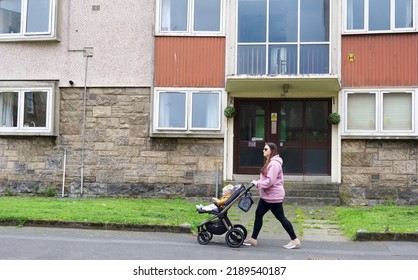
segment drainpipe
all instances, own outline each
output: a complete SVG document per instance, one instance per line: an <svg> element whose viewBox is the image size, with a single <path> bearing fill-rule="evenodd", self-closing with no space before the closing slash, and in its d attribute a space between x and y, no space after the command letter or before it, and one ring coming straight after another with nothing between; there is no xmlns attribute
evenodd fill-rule
<svg viewBox="0 0 418 280"><path fill-rule="evenodd" d="M64 152L63 167L63 172L62 187L62 197L64 197L64 193L65 181L66 165L67 150L65 147Z"/></svg>
<svg viewBox="0 0 418 280"><path fill-rule="evenodd" d="M216 164L216 192L215 197L218 198L219 198L219 177L218 164Z"/></svg>
<svg viewBox="0 0 418 280"><path fill-rule="evenodd" d="M93 56L92 48L86 48L88 47L84 48L85 66L85 79L84 84L83 105L83 111L82 132L82 146L81 157L80 184L80 196L83 196L84 174L84 164L85 144L85 140L86 118L86 111L87 89L87 77L88 61L89 57Z"/></svg>
<svg viewBox="0 0 418 280"><path fill-rule="evenodd" d="M71 23L72 25L71 16L71 7L72 5L71 0L67 0L67 52L83 52L83 56L85 57L85 69L83 103L83 110L82 133L82 146L81 157L80 180L80 195L83 196L84 174L84 163L85 141L85 137L86 115L87 79L88 58L93 56L93 47L85 47L82 49L73 49L71 46Z"/></svg>

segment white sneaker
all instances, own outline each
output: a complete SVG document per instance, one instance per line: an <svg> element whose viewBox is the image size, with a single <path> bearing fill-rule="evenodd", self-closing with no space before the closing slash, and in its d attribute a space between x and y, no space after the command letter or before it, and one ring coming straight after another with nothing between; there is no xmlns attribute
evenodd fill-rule
<svg viewBox="0 0 418 280"><path fill-rule="evenodd" d="M297 238L295 239L290 241L288 244L282 246L285 248L288 249L295 249L301 247L301 243L299 239Z"/></svg>
<svg viewBox="0 0 418 280"><path fill-rule="evenodd" d="M257 246L257 240L251 237L249 238L247 238L243 243L244 246Z"/></svg>

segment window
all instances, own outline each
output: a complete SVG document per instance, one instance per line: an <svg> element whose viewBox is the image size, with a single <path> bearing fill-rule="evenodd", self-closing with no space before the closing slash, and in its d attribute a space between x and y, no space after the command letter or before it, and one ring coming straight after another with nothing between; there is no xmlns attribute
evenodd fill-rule
<svg viewBox="0 0 418 280"><path fill-rule="evenodd" d="M346 18L345 22L346 32L387 32L394 31L398 32L403 30L406 31L414 31L415 27L414 18L415 18L414 7L414 0L345 0Z"/></svg>
<svg viewBox="0 0 418 280"><path fill-rule="evenodd" d="M56 0L0 0L0 40L6 40L10 41L17 40L35 40L56 39Z"/></svg>
<svg viewBox="0 0 418 280"><path fill-rule="evenodd" d="M27 88L9 87L5 88L0 87L0 135L54 135L54 115L53 111L54 97L53 87L39 87Z"/></svg>
<svg viewBox="0 0 418 280"><path fill-rule="evenodd" d="M330 70L329 64L330 0L324 0L238 0L237 69L238 74L260 75L265 74L287 75L302 74L329 74Z"/></svg>
<svg viewBox="0 0 418 280"><path fill-rule="evenodd" d="M345 92L345 118L344 135L385 136L405 136L418 134L414 120L415 99L414 97L415 91L395 91L378 90L367 92Z"/></svg>
<svg viewBox="0 0 418 280"><path fill-rule="evenodd" d="M157 90L156 94L155 119L154 125L156 133L160 132L197 133L202 133L211 132L220 133L221 128L220 124L221 116L221 91L201 91L190 89L185 90Z"/></svg>
<svg viewBox="0 0 418 280"><path fill-rule="evenodd" d="M159 0L159 6L160 10L159 14L159 18L157 26L157 33L161 35L162 34L177 35L182 34L186 35L197 34L207 35L212 34L218 35L222 33L222 6L225 1L221 0Z"/></svg>

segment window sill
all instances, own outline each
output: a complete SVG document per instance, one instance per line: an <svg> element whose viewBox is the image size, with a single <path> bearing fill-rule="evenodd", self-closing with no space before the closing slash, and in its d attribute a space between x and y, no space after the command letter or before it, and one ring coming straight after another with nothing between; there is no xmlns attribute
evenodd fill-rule
<svg viewBox="0 0 418 280"><path fill-rule="evenodd" d="M36 131L28 132L15 132L17 131L11 132L4 132L0 131L0 136L20 136L18 137L25 136L30 136L28 137L35 136L58 136L57 133L56 133L49 131L48 132L40 131L34 132Z"/></svg>
<svg viewBox="0 0 418 280"><path fill-rule="evenodd" d="M58 37L54 36L35 36L7 37L1 37L0 35L0 43L5 42L39 42L43 41L52 42L59 42L60 40Z"/></svg>
<svg viewBox="0 0 418 280"><path fill-rule="evenodd" d="M342 32L342 35L373 35L386 34L384 35L393 34L414 33L417 33L418 31L414 29L415 30L390 30L372 31L346 31Z"/></svg>
<svg viewBox="0 0 418 280"><path fill-rule="evenodd" d="M191 33L173 32L157 32L156 34L155 32L155 37L225 37L225 34L223 33L209 33L211 32L205 33Z"/></svg>
<svg viewBox="0 0 418 280"><path fill-rule="evenodd" d="M150 133L150 137L159 138L206 138L204 139L212 138L219 139L224 138L224 134L218 132L214 133L210 133L182 132L155 132L155 131Z"/></svg>
<svg viewBox="0 0 418 280"><path fill-rule="evenodd" d="M390 140L400 140L404 139L406 140L410 139L414 140L418 139L418 135L398 135L394 136L388 135L341 135L341 138L342 140L347 139L375 139Z"/></svg>

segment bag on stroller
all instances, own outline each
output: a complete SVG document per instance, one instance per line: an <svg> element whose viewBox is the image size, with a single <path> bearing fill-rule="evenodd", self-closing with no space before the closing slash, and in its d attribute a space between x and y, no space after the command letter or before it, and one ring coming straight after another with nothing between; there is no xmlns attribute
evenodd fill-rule
<svg viewBox="0 0 418 280"><path fill-rule="evenodd" d="M238 206L242 211L247 212L249 211L251 207L254 202L252 196L250 192L246 192L241 198L238 204Z"/></svg>

